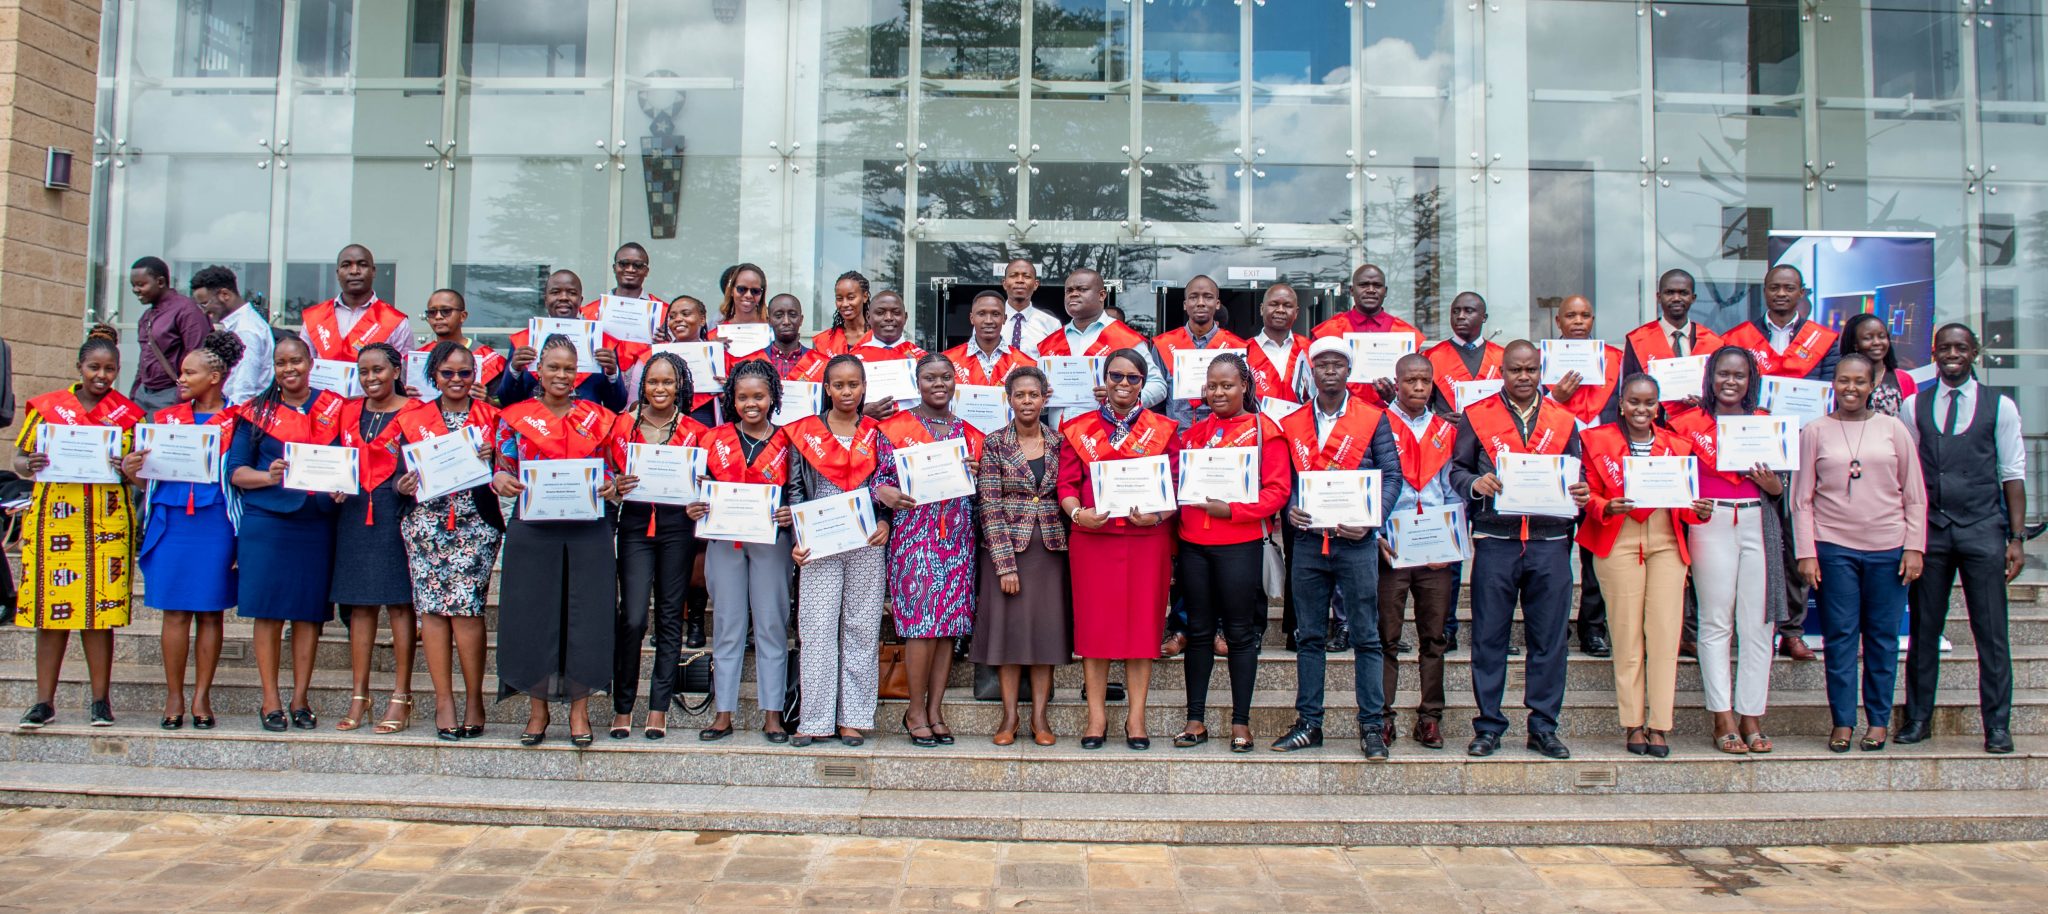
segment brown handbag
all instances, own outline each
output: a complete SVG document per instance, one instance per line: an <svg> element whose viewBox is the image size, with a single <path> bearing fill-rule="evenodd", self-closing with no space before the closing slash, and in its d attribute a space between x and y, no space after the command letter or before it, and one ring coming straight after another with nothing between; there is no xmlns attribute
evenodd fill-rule
<svg viewBox="0 0 2048 914"><path fill-rule="evenodd" d="M882 644L879 649L878 698L903 700L909 698L908 672L905 654L906 647L901 644Z"/></svg>

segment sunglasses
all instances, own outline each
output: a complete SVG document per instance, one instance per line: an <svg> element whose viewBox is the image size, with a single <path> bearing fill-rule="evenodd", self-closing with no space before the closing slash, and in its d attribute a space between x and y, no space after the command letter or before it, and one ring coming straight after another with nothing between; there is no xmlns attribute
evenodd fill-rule
<svg viewBox="0 0 2048 914"><path fill-rule="evenodd" d="M475 374L474 370L462 370L440 369L437 373L440 378L444 380L467 380L472 378Z"/></svg>
<svg viewBox="0 0 2048 914"><path fill-rule="evenodd" d="M429 308L424 313L428 318L442 317L446 317L457 313L461 313L461 309L445 308Z"/></svg>
<svg viewBox="0 0 2048 914"><path fill-rule="evenodd" d="M1106 372L1106 378L1109 383L1116 384L1138 385L1143 384L1147 375L1140 373Z"/></svg>
<svg viewBox="0 0 2048 914"><path fill-rule="evenodd" d="M645 271L649 269L649 263L643 261L623 260L615 260L614 267L620 270L630 270Z"/></svg>
<svg viewBox="0 0 2048 914"><path fill-rule="evenodd" d="M759 287L735 286L734 291L735 295L743 295L757 297L765 294L765 289Z"/></svg>

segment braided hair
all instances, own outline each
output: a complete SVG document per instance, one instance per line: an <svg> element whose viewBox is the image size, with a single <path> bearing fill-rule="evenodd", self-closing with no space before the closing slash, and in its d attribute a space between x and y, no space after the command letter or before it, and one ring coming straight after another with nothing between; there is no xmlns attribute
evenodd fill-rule
<svg viewBox="0 0 2048 914"><path fill-rule="evenodd" d="M430 380L434 377L439 368L458 350L473 355L467 347L458 342L450 340L438 341L430 351L427 358L426 369Z"/></svg>
<svg viewBox="0 0 2048 914"><path fill-rule="evenodd" d="M782 402L782 381L771 363L758 359L750 359L734 365L720 398L723 415L737 418L736 399L736 390L740 381L750 378L759 378L766 383L770 396L770 416L780 410Z"/></svg>
<svg viewBox="0 0 2048 914"><path fill-rule="evenodd" d="M386 342L372 342L363 346L358 354L358 362L362 356L374 352L382 354L393 367L402 367L404 363L404 356L393 346Z"/></svg>
<svg viewBox="0 0 2048 914"><path fill-rule="evenodd" d="M213 369L221 373L224 377L239 363L245 352L245 347L239 336L232 331L216 330L206 335L201 342L201 347L192 352L204 355L212 365Z"/></svg>
<svg viewBox="0 0 2048 914"><path fill-rule="evenodd" d="M855 281L860 289L863 300L863 309L864 313L871 300L869 280L860 271L850 270L838 276L833 285L849 280ZM844 319L835 309L832 328L844 330Z"/></svg>
<svg viewBox="0 0 2048 914"><path fill-rule="evenodd" d="M647 359L640 377L637 402L634 409L636 422L647 401L647 387L649 371L655 364L667 364L676 374L676 407L679 414L687 413L694 394L693 377L687 365L681 357L671 351L655 352Z"/></svg>
<svg viewBox="0 0 2048 914"><path fill-rule="evenodd" d="M87 337L78 350L77 359L77 365L82 366L92 352L103 350L111 354L119 362L119 349L117 341L117 337L101 331L96 328Z"/></svg>
<svg viewBox="0 0 2048 914"><path fill-rule="evenodd" d="M281 383L273 374L273 380L262 393L249 402L253 409L251 416L258 428L266 427L282 403L282 392ZM298 332L286 330L278 333L275 339L274 354L281 354L286 347L296 347L305 351L309 360L312 356L310 347Z"/></svg>
<svg viewBox="0 0 2048 914"><path fill-rule="evenodd" d="M1253 376L1244 357L1233 352L1228 352L1216 357L1210 364L1211 368L1219 364L1227 365L1235 369L1244 387L1244 405L1242 410L1246 413L1255 414L1259 412L1259 403Z"/></svg>

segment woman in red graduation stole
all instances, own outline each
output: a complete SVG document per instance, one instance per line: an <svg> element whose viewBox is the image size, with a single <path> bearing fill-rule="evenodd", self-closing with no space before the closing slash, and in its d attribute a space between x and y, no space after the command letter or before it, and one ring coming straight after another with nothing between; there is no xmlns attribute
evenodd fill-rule
<svg viewBox="0 0 2048 914"><path fill-rule="evenodd" d="M1231 751L1248 753L1253 745L1248 719L1258 664L1259 639L1265 627L1267 603L1261 585L1264 537L1273 518L1287 503L1291 490L1287 439L1278 426L1258 412L1254 377L1244 358L1234 353L1218 356L1208 367L1204 398L1212 413L1192 425L1182 438L1181 459L1197 448L1250 448L1256 453L1254 501L1229 503L1214 498L1180 508L1180 579L1186 602L1189 642L1197 647L1186 654L1187 725L1173 743L1178 747L1191 747L1207 741L1206 702L1216 653L1209 647L1220 629L1229 644L1228 666L1231 689Z"/></svg>
<svg viewBox="0 0 2048 914"><path fill-rule="evenodd" d="M698 554L694 524L685 506L626 500L619 508L617 562L621 601L617 619L611 697L615 715L608 734L615 740L630 736L642 655L651 617L655 632L655 658L647 695L648 714L644 734L650 740L666 736L666 711L673 696L676 670L684 639L685 612L692 569ZM608 434L611 464L621 472L617 482L623 488L637 484L637 477L625 475L632 444L704 448L711 431L682 412L680 405L693 396L693 379L682 359L669 351L650 355L641 374L636 406L618 415ZM701 607L692 607L697 617L690 620L701 647Z"/></svg>
<svg viewBox="0 0 2048 914"><path fill-rule="evenodd" d="M954 742L943 716L943 701L956 639L971 633L974 614L975 500L971 495L919 503L905 489L894 460L896 450L947 441L961 441L965 449L964 477L971 482L982 451L983 433L952 413L950 405L956 381L954 365L944 354L928 353L917 360L915 375L921 399L916 407L896 413L882 423L877 470L870 484L876 501L891 508L893 521L888 552L888 589L896 632L905 639L910 702L903 721L914 745L925 747Z"/></svg>
<svg viewBox="0 0 2048 914"><path fill-rule="evenodd" d="M709 542L703 549L706 580L718 606L712 640L715 713L710 726L698 732L700 741L713 741L731 735L741 693L741 675L751 627L755 658L757 699L764 716L763 735L770 744L790 741L783 719L787 680L788 627L793 545L788 495L790 446L784 434L771 421L781 402L781 385L770 362L751 360L736 365L722 395L722 409L733 421L712 430L706 448L709 474L718 482L783 486L784 502L774 513L778 537L771 543ZM689 516L698 521L708 514L708 505L701 501L688 507Z"/></svg>
<svg viewBox="0 0 2048 914"><path fill-rule="evenodd" d="M403 356L387 343L371 343L364 346L356 362L364 397L348 400L339 414L340 445L358 450L359 492L343 497L336 523L330 598L345 613L350 638L353 691L348 712L335 726L340 731L358 730L371 712L370 677L379 608L388 608L396 667L395 685L386 712L373 729L380 735L402 731L409 725L414 707L410 688L416 639L412 581L399 524L404 502L396 489L402 423L397 420L403 413L433 409L404 395Z"/></svg>
<svg viewBox="0 0 2048 914"><path fill-rule="evenodd" d="M240 506L231 501L224 472L211 483L149 481L138 477L149 450L139 449L123 459L123 472L133 484L146 489L147 518L137 564L149 583L144 604L161 612L161 650L165 673L166 697L161 729L181 729L187 707L184 694L185 669L197 628L196 676L191 707L195 729L211 729L215 722L210 697L223 636L223 616L236 601L235 528ZM153 422L164 425L208 425L219 429L221 458L233 440L236 409L223 398L224 381L243 355L243 342L233 331L217 331L206 335L200 348L185 355L177 385L181 402L157 412Z"/></svg>
<svg viewBox="0 0 2048 914"><path fill-rule="evenodd" d="M832 326L813 337L812 347L830 357L850 352L854 341L866 336L869 331L867 312L870 300L869 283L866 277L858 271L847 271L836 279L834 287L835 316Z"/></svg>
<svg viewBox="0 0 2048 914"><path fill-rule="evenodd" d="M273 357L274 381L264 393L238 407L239 417L226 465L243 507L237 542L237 614L254 620L253 640L261 692L261 724L265 730L313 729L318 717L307 702L322 625L333 617L329 598L337 505L331 496L282 487L287 444L333 445L339 433L339 419L346 397L310 386L313 353L302 339L290 334L276 342ZM292 623L293 694L289 706L281 701L276 688L285 622Z"/></svg>
<svg viewBox="0 0 2048 914"><path fill-rule="evenodd" d="M90 712L93 727L113 724L110 696L113 649L112 629L128 625L132 585L130 495L123 483L36 482L22 532L23 583L14 616L16 626L36 629L36 700L21 722L22 729L36 729L56 719L54 695L71 631L81 632L92 685ZM128 450L131 428L144 418L144 410L113 389L120 370L119 348L111 336L93 335L78 350L79 383L29 399L15 443L11 467L20 478L31 478L50 463L36 445L43 426L109 426L119 429L117 453Z"/></svg>
<svg viewBox="0 0 2048 914"><path fill-rule="evenodd" d="M591 505L596 517L529 518L524 504L508 525L501 582L498 658L499 700L521 692L529 696L529 718L520 738L521 746L535 746L544 741L550 720L549 702L569 703L571 744L583 749L592 743L588 696L609 686L612 673L618 584L611 519L601 502ZM537 364L542 396L503 408L494 438L498 468L491 487L501 498L516 499L526 490L521 471L530 464L570 460L604 460L616 415L597 404L574 398L576 351L569 338L553 334L543 342ZM602 466L591 477L598 499L609 502L625 491Z"/></svg>
<svg viewBox="0 0 2048 914"><path fill-rule="evenodd" d="M678 295L671 301L661 342L699 342L708 340L707 326L708 318L706 308L702 301L690 295ZM718 398L715 394L696 392L686 403L686 411L689 417L708 428L720 421L716 411ZM636 373L630 380L629 390L637 390L639 381Z"/></svg>
<svg viewBox="0 0 2048 914"><path fill-rule="evenodd" d="M862 548L814 559L802 544L792 549L792 559L803 570L799 578L798 620L804 649L800 655L804 707L792 745L805 746L815 740L836 737L848 747L864 743L862 730L873 728L877 700L880 622L886 593L884 550L891 528L888 506L875 504L876 527ZM862 360L850 354L835 356L825 369L827 412L789 424L781 430L792 446L790 494L791 505L867 488L877 469L881 432L878 421L860 415L867 391Z"/></svg>
<svg viewBox="0 0 2048 914"><path fill-rule="evenodd" d="M448 741L482 736L487 712L482 693L486 648L485 611L490 580L503 541L505 523L498 500L485 484L410 503L400 522L427 664L434 690L437 738ZM490 440L499 422L499 410L478 396L487 389L476 357L460 343L442 340L430 352L425 374L440 395L421 409L405 410L396 420L404 443L417 443L452 434L473 435L487 466L491 460ZM451 664L459 657L466 691L459 727L453 694ZM396 484L399 494L413 501L421 490L418 472L401 474Z"/></svg>
<svg viewBox="0 0 2048 914"><path fill-rule="evenodd" d="M1082 657L1088 712L1081 742L1084 750L1102 747L1107 731L1106 687L1110 660L1125 660L1130 703L1124 731L1127 747L1136 750L1150 748L1144 724L1151 665L1158 654L1169 597L1172 511L1145 513L1134 510L1119 518L1095 510L1090 481L1094 465L1101 461L1166 455L1170 464L1182 445L1173 421L1141 407L1148 364L1137 351L1126 348L1109 353L1104 366L1108 400L1100 409L1072 418L1061 431L1073 460L1062 460L1058 490L1061 508L1073 522L1069 551L1073 585L1075 653Z"/></svg>

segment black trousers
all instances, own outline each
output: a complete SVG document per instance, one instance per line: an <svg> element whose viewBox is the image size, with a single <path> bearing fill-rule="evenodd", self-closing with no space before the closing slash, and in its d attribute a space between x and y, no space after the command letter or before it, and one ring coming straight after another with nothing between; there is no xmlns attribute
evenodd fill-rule
<svg viewBox="0 0 2048 914"><path fill-rule="evenodd" d="M1808 604L1809 588L1796 572L1795 536L1789 515L1779 514L1778 521L1782 526L1783 562L1786 570L1785 585L1788 591L1788 618L1778 624L1777 630L1782 639L1797 639L1803 636Z"/></svg>
<svg viewBox="0 0 2048 914"><path fill-rule="evenodd" d="M1576 625L1577 635L1582 643L1593 633L1607 633L1607 615L1605 603L1593 565L1594 553L1580 545L1577 549L1579 564L1579 581L1580 587Z"/></svg>
<svg viewBox="0 0 2048 914"><path fill-rule="evenodd" d="M655 658L647 695L649 711L666 711L672 699L683 636L683 616L697 544L693 524L682 507L627 501L620 510L618 545L619 603L614 644L613 707L616 714L630 714L635 707L643 646L651 622L654 630ZM649 514L653 512L654 536L648 536Z"/></svg>
<svg viewBox="0 0 2048 914"><path fill-rule="evenodd" d="M1479 733L1504 734L1509 722L1500 708L1505 694L1507 655L1516 604L1520 603L1527 642L1525 696L1528 732L1538 734L1556 731L1565 689L1569 616L1571 541L1564 539L1521 541L1510 539L1475 537L1473 541L1472 592L1472 667L1473 689L1478 711L1473 730Z"/></svg>
<svg viewBox="0 0 2048 914"><path fill-rule="evenodd" d="M1228 666L1232 699L1231 724L1248 725L1266 609L1261 587L1262 541L1256 540L1243 543L1209 545L1180 542L1180 577L1190 642L1184 661L1188 722L1205 720L1206 702L1215 656L1211 643L1220 625L1229 647Z"/></svg>
<svg viewBox="0 0 2048 914"><path fill-rule="evenodd" d="M1980 714L1985 729L2009 728L2013 685L2008 628L2008 609L2004 563L2006 527L2002 517L1963 526L1929 526L1922 576L1910 587L1911 629L1906 690L1907 719L1928 721L1933 713L1941 659L1939 641L1946 623L1953 584L1959 573L1978 661Z"/></svg>

